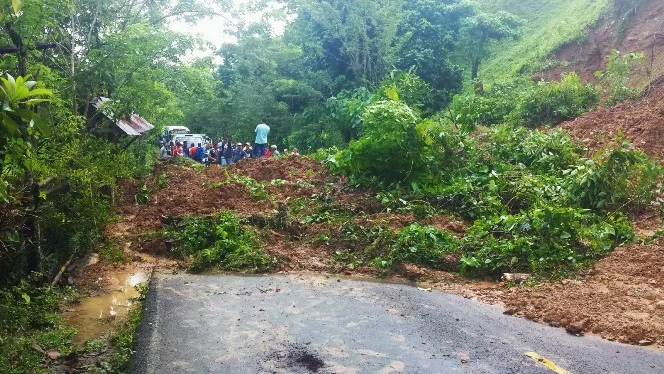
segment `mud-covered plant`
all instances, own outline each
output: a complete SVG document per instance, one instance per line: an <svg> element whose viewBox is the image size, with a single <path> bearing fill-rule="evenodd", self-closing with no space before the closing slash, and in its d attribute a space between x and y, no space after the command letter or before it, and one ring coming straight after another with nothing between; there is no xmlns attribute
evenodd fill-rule
<svg viewBox="0 0 664 374"><path fill-rule="evenodd" d="M195 217L187 219L177 225L172 232L174 241L171 253L182 258L191 258L191 264L190 271L199 272L214 268L218 268L237 271L246 270L261 272L269 270L273 263L271 257L264 252L258 236L256 232L242 223L241 219L236 215L230 212L223 212L215 216L209 217Z"/></svg>
<svg viewBox="0 0 664 374"><path fill-rule="evenodd" d="M405 263L409 263L430 268L438 269L457 270L455 269L449 269L450 265L445 262L446 257L458 252L459 244L457 239L449 233L432 226L424 226L416 223L403 228L400 232L388 253L384 256L375 258L374 263L378 268L389 268Z"/></svg>
<svg viewBox="0 0 664 374"><path fill-rule="evenodd" d="M584 162L564 172L568 177L570 195L582 207L597 210L616 210L629 211L640 210L650 205L653 200L657 197L659 184L661 180L663 171L661 165L651 160L642 152L634 149L631 144L622 139L622 143L619 147L610 148L599 154L596 158L582 160Z"/></svg>
<svg viewBox="0 0 664 374"><path fill-rule="evenodd" d="M605 106L611 106L621 102L639 97L643 91L630 86L630 75L632 70L642 64L644 60L643 54L639 53L633 53L623 54L617 50L613 50L609 56L607 65L605 70L595 72L595 76L600 80L600 86L603 92L606 97L605 102Z"/></svg>
<svg viewBox="0 0 664 374"><path fill-rule="evenodd" d="M223 186L229 184L239 184L245 186L249 192L252 199L257 200L267 200L270 196L269 192L266 189L266 184L261 183L254 179L246 176L238 175L233 175L229 177L229 178L222 182L213 186L214 187L218 187ZM270 184L276 186L280 185L280 181L279 183L278 180L274 184Z"/></svg>

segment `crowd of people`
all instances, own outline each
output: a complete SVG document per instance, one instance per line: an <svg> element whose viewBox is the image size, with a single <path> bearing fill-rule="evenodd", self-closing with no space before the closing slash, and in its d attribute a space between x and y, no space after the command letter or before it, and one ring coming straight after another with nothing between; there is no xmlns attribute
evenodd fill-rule
<svg viewBox="0 0 664 374"><path fill-rule="evenodd" d="M193 144L188 144L187 141L179 142L162 142L160 152L160 158L165 159L171 157L185 157L190 158L207 166L214 165L228 166L249 158L276 157L282 155L276 144L269 147L267 139L270 129L265 120L256 127L256 140L253 145L249 142L243 143L235 143L229 139L221 139L217 142L212 142ZM300 155L296 147L290 152L284 150L284 155Z"/></svg>

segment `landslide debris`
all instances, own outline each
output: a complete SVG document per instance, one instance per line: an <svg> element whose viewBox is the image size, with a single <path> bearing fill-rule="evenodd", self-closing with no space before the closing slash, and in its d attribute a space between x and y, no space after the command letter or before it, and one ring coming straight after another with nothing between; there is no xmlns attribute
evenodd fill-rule
<svg viewBox="0 0 664 374"><path fill-rule="evenodd" d="M610 108L598 108L573 121L563 123L562 127L573 137L581 141L592 151L600 150L613 142L618 132L623 132L636 148L643 150L648 156L664 159L664 77L655 82L642 98L614 106Z"/></svg>
<svg viewBox="0 0 664 374"><path fill-rule="evenodd" d="M323 166L311 159L294 157L275 159L248 160L227 169L219 168L199 169L178 165L164 165L148 184L153 190L148 204L138 205L135 199L124 198L125 204L118 209L121 219L109 228L110 233L132 243L132 250L163 256L170 246L165 238L155 234L173 222L191 216L209 215L229 210L243 217L259 231L267 253L277 259L276 272L309 271L366 277L373 277L386 274L376 267L358 260L365 249L380 243L377 239L384 230L396 232L413 223L433 226L458 238L465 235L467 224L439 214L423 220L410 213L389 211L377 200L375 191L350 189L343 179L328 174ZM430 269L406 263L390 277L416 280L428 287L491 303L504 304L507 313L568 329L576 334L593 333L609 339L632 344L664 344L664 239L656 239L652 245L631 245L617 249L577 279L550 282L537 286L520 286L508 288L494 281L466 279L457 273ZM268 195L257 199L251 190L257 182L266 188ZM444 259L452 270L460 259L451 257ZM135 183L125 183L131 193L138 191ZM648 228L648 236L654 234L653 228ZM661 227L659 220L652 227Z"/></svg>
<svg viewBox="0 0 664 374"><path fill-rule="evenodd" d="M515 287L506 291L501 297L507 312L533 320L565 328L572 334L580 335L587 331L607 339L625 343L646 345L648 341L652 344L664 345L664 238L658 238L650 245L642 245L636 244L618 248L577 279L566 279L559 282L548 283L531 287Z"/></svg>

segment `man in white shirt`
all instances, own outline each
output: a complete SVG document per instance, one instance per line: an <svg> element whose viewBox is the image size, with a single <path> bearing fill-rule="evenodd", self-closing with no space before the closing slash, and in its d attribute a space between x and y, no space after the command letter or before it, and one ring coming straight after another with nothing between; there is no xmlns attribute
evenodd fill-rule
<svg viewBox="0 0 664 374"><path fill-rule="evenodd" d="M268 141L268 135L270 131L270 127L267 125L265 120L263 118L261 124L257 125L255 130L256 134L256 138L253 149L254 153L254 156L259 158L264 156L267 147Z"/></svg>

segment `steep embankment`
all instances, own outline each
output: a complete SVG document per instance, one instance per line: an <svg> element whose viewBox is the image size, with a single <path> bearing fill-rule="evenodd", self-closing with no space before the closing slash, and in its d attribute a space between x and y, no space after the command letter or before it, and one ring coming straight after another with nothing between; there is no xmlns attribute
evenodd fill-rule
<svg viewBox="0 0 664 374"><path fill-rule="evenodd" d="M521 73L532 73L541 70L545 60L558 48L584 36L587 29L597 24L602 17L610 12L612 0L488 0L482 2L482 7L488 11L506 11L517 15L525 21L523 36L517 40L508 40L498 43L491 47L491 56L482 66L480 72L480 78L488 83Z"/></svg>
<svg viewBox="0 0 664 374"><path fill-rule="evenodd" d="M554 58L560 65L545 71L541 76L546 80L558 80L562 73L574 71L584 80L588 82L596 82L594 73L605 68L607 61L607 57L614 48L622 52L638 52L643 54L645 58L645 66L634 74L638 85L646 84L648 78L655 78L664 74L664 2L656 0L640 0L640 4L624 17L607 16L597 27L588 31L587 36L578 40L564 45L555 51Z"/></svg>

